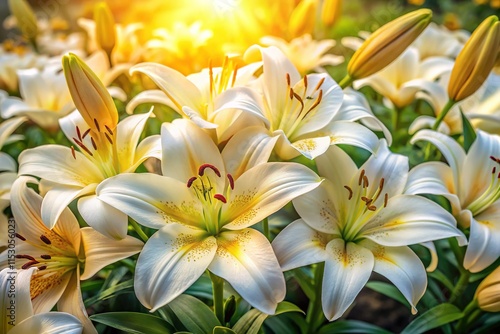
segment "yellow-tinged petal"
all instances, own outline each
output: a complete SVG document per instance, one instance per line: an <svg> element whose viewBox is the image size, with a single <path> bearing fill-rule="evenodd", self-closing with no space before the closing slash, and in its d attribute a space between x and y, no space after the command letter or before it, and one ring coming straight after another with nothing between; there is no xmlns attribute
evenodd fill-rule
<svg viewBox="0 0 500 334"><path fill-rule="evenodd" d="M428 9L420 9L402 16L386 24L373 33L361 46L353 55L347 67L348 74L352 80L359 79L375 73L387 66L399 56L420 34L427 26L430 22L432 17L432 11Z"/></svg>
<svg viewBox="0 0 500 334"><path fill-rule="evenodd" d="M450 78L448 89L449 98L454 101L461 101L476 92L486 79L495 64L496 58L499 51L500 41L500 23L497 16L493 15L484 20L475 30L457 57Z"/></svg>
<svg viewBox="0 0 500 334"><path fill-rule="evenodd" d="M342 9L342 0L324 0L321 13L321 17L322 21L325 26L329 27L334 25L341 15Z"/></svg>
<svg viewBox="0 0 500 334"><path fill-rule="evenodd" d="M115 21L112 13L108 5L104 2L103 2L96 5L94 9L95 33L97 43L109 56L115 45L116 41L116 36Z"/></svg>
<svg viewBox="0 0 500 334"><path fill-rule="evenodd" d="M76 107L79 111L89 127L97 132L106 131L106 127L113 131L118 123L118 113L113 100L109 93L95 73L79 58L74 54L70 53L63 56L62 62L67 84Z"/></svg>
<svg viewBox="0 0 500 334"><path fill-rule="evenodd" d="M478 306L484 311L491 312L500 312L500 267L497 267L494 271L489 274L479 285L475 293L475 299L477 299Z"/></svg>
<svg viewBox="0 0 500 334"><path fill-rule="evenodd" d="M37 21L34 13L32 9L26 0L9 0L9 7L11 12L15 17L17 21L18 26L24 36L30 40L34 40L38 34L38 30Z"/></svg>
<svg viewBox="0 0 500 334"><path fill-rule="evenodd" d="M296 37L308 33L312 33L314 29L315 22L316 22L315 18L317 2L316 0L302 0L295 8L292 13L290 18L289 25L289 29L292 35Z"/></svg>

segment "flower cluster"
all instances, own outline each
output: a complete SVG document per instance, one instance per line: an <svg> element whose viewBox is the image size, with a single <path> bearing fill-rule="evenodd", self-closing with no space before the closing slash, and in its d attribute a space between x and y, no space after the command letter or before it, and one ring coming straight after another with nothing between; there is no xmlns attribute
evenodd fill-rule
<svg viewBox="0 0 500 334"><path fill-rule="evenodd" d="M130 332L257 333L261 327L266 332L328 333L346 327L353 331L384 331L376 325L344 320L366 285L407 305L412 317L404 332L447 325L459 334L485 322L484 331L491 329L488 312L497 312L500 299L497 292L500 247L500 77L492 72L500 55L500 23L496 15L485 18L471 34L432 24L432 10L423 8L405 14L360 37L346 37L339 43L355 52L346 58L329 52L336 45L331 28L340 20L341 0L279 1L268 9L259 1L195 1L201 12L214 5L216 16L234 24L221 40L215 39L225 28L205 18L196 21L183 5L167 9L182 18L171 26L151 28L151 22L115 23L128 16L102 2L93 7L93 18L73 18L86 32L74 32L62 17L40 18L25 0L10 0L7 26L17 27L19 37L4 42L0 49L0 175L0 270L1 332L93 333L106 332L105 325ZM306 314L292 318L274 316L289 312Z"/></svg>

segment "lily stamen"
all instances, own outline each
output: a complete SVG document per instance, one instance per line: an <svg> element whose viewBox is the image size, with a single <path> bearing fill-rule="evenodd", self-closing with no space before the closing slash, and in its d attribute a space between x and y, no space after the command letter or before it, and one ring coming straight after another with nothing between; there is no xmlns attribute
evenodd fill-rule
<svg viewBox="0 0 500 334"><path fill-rule="evenodd" d="M52 244L51 240L47 237L45 235L41 235L40 238L40 240L44 242L45 244L50 245Z"/></svg>
<svg viewBox="0 0 500 334"><path fill-rule="evenodd" d="M96 118L94 118L94 123L98 132L100 132L100 127L98 122Z"/></svg>
<svg viewBox="0 0 500 334"><path fill-rule="evenodd" d="M234 179L231 174L227 173L229 174L226 175L229 181L230 186L231 190L234 190Z"/></svg>
<svg viewBox="0 0 500 334"><path fill-rule="evenodd" d="M349 194L348 195L348 200L352 200L351 199L353 195L353 191L349 186L345 185L344 186L344 187L347 191L348 189Z"/></svg>
<svg viewBox="0 0 500 334"><path fill-rule="evenodd" d="M213 197L218 200L225 204L226 202L227 204L227 201L225 197L221 194L215 194Z"/></svg>
<svg viewBox="0 0 500 334"><path fill-rule="evenodd" d="M199 171L198 172L199 176L203 176L206 168L209 168L214 171L215 174L219 177L221 177L221 174L217 167L214 166L210 164L204 164L199 167Z"/></svg>
<svg viewBox="0 0 500 334"><path fill-rule="evenodd" d="M74 159L76 160L76 153L74 147L75 146L71 146L71 152Z"/></svg>

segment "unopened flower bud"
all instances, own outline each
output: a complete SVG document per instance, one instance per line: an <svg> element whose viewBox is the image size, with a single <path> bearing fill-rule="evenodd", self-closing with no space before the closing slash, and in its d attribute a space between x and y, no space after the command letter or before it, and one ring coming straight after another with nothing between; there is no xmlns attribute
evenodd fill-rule
<svg viewBox="0 0 500 334"><path fill-rule="evenodd" d="M116 42L116 34L115 23L113 15L110 9L106 3L100 3L95 6L94 12L95 32L96 40L99 46L109 55L114 47Z"/></svg>
<svg viewBox="0 0 500 334"><path fill-rule="evenodd" d="M302 0L293 11L290 18L289 27L290 33L295 37L301 36L307 33L311 33L314 29L315 22L316 8L316 0Z"/></svg>
<svg viewBox="0 0 500 334"><path fill-rule="evenodd" d="M17 21L18 26L22 33L24 37L32 41L35 39L38 33L38 29L36 17L32 9L28 3L24 0L9 0L9 7L11 12L15 17Z"/></svg>
<svg viewBox="0 0 500 334"><path fill-rule="evenodd" d="M500 23L497 16L492 15L484 20L475 30L457 57L451 74L448 86L448 94L450 99L456 102L464 99L473 94L485 81L493 67L497 56L500 44Z"/></svg>
<svg viewBox="0 0 500 334"><path fill-rule="evenodd" d="M477 301L479 308L484 311L491 312L500 312L500 267L497 267L494 271L487 276L479 285L475 293L475 298Z"/></svg>
<svg viewBox="0 0 500 334"><path fill-rule="evenodd" d="M322 7L321 16L322 21L325 26L330 27L334 25L340 16L341 15L342 1L343 0L325 0Z"/></svg>
<svg viewBox="0 0 500 334"><path fill-rule="evenodd" d="M347 70L349 76L354 80L362 78L373 74L384 68L395 60L421 33L426 28L430 22L432 17L432 11L428 9L420 9L402 16L388 23L381 27L372 34L370 36L353 55L348 65Z"/></svg>
<svg viewBox="0 0 500 334"><path fill-rule="evenodd" d="M118 113L113 100L106 88L93 71L80 59L75 55L70 53L63 56L62 63L68 87L75 105L89 127L98 132L107 128L114 130L118 122Z"/></svg>

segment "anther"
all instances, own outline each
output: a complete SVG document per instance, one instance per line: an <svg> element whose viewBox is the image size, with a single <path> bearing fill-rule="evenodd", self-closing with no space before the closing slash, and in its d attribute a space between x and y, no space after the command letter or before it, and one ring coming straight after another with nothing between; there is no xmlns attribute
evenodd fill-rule
<svg viewBox="0 0 500 334"><path fill-rule="evenodd" d="M78 146L85 151L85 152L91 156L93 156L93 153L81 142L75 138L73 138L73 139Z"/></svg>
<svg viewBox="0 0 500 334"><path fill-rule="evenodd" d="M76 126L76 130L78 138L81 142L82 139L80 130L78 126Z"/></svg>
<svg viewBox="0 0 500 334"><path fill-rule="evenodd" d="M376 211L376 209L377 209L375 205L371 205L367 207L368 209L368 210L372 211Z"/></svg>
<svg viewBox="0 0 500 334"><path fill-rule="evenodd" d="M32 261L36 261L34 257L33 259L33 257L29 255L25 255L21 254L22 255L16 255L15 257L19 259L27 259Z"/></svg>
<svg viewBox="0 0 500 334"><path fill-rule="evenodd" d="M51 258L51 255L46 254L44 255L39 256L43 259L48 260L52 259Z"/></svg>
<svg viewBox="0 0 500 334"><path fill-rule="evenodd" d="M110 144L113 145L113 140L109 137L108 133L105 133L105 136Z"/></svg>
<svg viewBox="0 0 500 334"><path fill-rule="evenodd" d="M384 208L387 207L388 199L388 193L385 193L384 200Z"/></svg>
<svg viewBox="0 0 500 334"><path fill-rule="evenodd" d="M106 130L111 134L109 135L113 135L113 131L106 125L105 126Z"/></svg>
<svg viewBox="0 0 500 334"><path fill-rule="evenodd" d="M303 79L305 90L307 90L308 83L307 76L306 74Z"/></svg>
<svg viewBox="0 0 500 334"><path fill-rule="evenodd" d="M71 146L71 152L74 159L76 160L76 155L74 147L75 146Z"/></svg>
<svg viewBox="0 0 500 334"><path fill-rule="evenodd" d="M83 133L82 138L82 139L86 139L85 138L89 133L91 129L90 128L88 129Z"/></svg>
<svg viewBox="0 0 500 334"><path fill-rule="evenodd" d="M344 188L349 191L348 200L350 200L351 199L353 195L353 191L352 190L349 186L345 185L344 184Z"/></svg>
<svg viewBox="0 0 500 334"><path fill-rule="evenodd" d="M288 87L292 86L291 85L291 81L289 73L286 73L286 79Z"/></svg>
<svg viewBox="0 0 500 334"><path fill-rule="evenodd" d="M41 235L40 237L41 241L43 241L45 244L50 245L51 243L50 239L48 239L45 235Z"/></svg>
<svg viewBox="0 0 500 334"><path fill-rule="evenodd" d="M312 110L319 105L322 100L322 94L323 96L322 90L320 90L318 96L318 97L314 103L309 109L308 112Z"/></svg>
<svg viewBox="0 0 500 334"><path fill-rule="evenodd" d="M381 178L379 186L381 192L382 188L383 190L385 179L384 178Z"/></svg>
<svg viewBox="0 0 500 334"><path fill-rule="evenodd" d="M492 174L495 174L496 172L496 167L494 166L492 170Z"/></svg>
<svg viewBox="0 0 500 334"><path fill-rule="evenodd" d="M323 77L318 83L314 89L314 91L318 90L322 85L324 83L325 79L325 77Z"/></svg>
<svg viewBox="0 0 500 334"><path fill-rule="evenodd" d="M195 180L198 178L196 177L191 177L187 182L187 187L190 188Z"/></svg>
<svg viewBox="0 0 500 334"><path fill-rule="evenodd" d="M238 66L236 66L233 72L232 82L231 83L231 87L234 87L237 76L238 68Z"/></svg>
<svg viewBox="0 0 500 334"><path fill-rule="evenodd" d="M363 169L360 174L358 182L358 185L361 186L365 173L365 170Z"/></svg>
<svg viewBox="0 0 500 334"><path fill-rule="evenodd" d="M35 260L36 261L30 261L24 264L21 268L23 269L27 269L34 265L39 263L39 262Z"/></svg>
<svg viewBox="0 0 500 334"><path fill-rule="evenodd" d="M293 88L290 88L289 92L289 96L291 100L293 100L294 94Z"/></svg>
<svg viewBox="0 0 500 334"><path fill-rule="evenodd" d="M97 146L93 137L89 137L91 138L91 143L95 151L96 149L97 151Z"/></svg>
<svg viewBox="0 0 500 334"><path fill-rule="evenodd" d="M48 267L45 265L41 265L43 266L39 266L38 269L40 270L44 270Z"/></svg>
<svg viewBox="0 0 500 334"><path fill-rule="evenodd" d="M227 203L227 201L225 197L221 194L215 194L213 197L218 200L224 203Z"/></svg>
<svg viewBox="0 0 500 334"><path fill-rule="evenodd" d="M202 164L199 168L198 174L200 175L198 176L203 176L206 168L208 168L214 171L215 174L219 177L221 177L221 174L219 170L214 166L210 164Z"/></svg>
<svg viewBox="0 0 500 334"><path fill-rule="evenodd" d="M366 188L369 186L369 182L367 177L365 174L363 177L363 187Z"/></svg>
<svg viewBox="0 0 500 334"><path fill-rule="evenodd" d="M229 174L226 175L229 181L230 186L233 191L234 189L234 180L231 174L227 173Z"/></svg>
<svg viewBox="0 0 500 334"><path fill-rule="evenodd" d="M100 127L98 122L96 118L94 118L94 123L98 132L100 132Z"/></svg>
<svg viewBox="0 0 500 334"><path fill-rule="evenodd" d="M15 233L15 236L19 239L23 241L26 241L26 238L25 238L21 235L17 233Z"/></svg>

